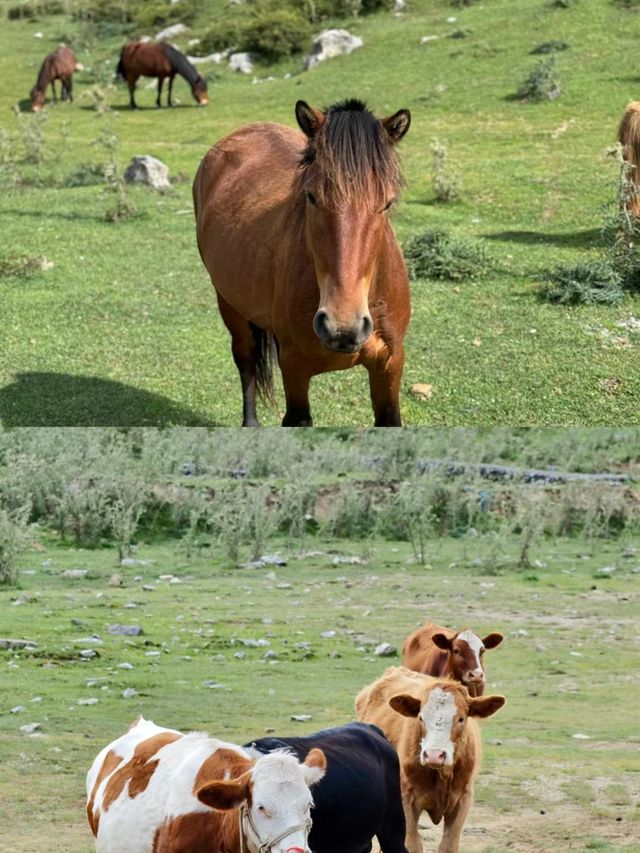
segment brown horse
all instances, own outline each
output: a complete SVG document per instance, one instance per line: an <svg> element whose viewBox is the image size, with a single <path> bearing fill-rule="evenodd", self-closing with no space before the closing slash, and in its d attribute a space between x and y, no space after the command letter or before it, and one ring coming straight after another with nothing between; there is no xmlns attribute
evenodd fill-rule
<svg viewBox="0 0 640 853"><path fill-rule="evenodd" d="M193 185L199 251L216 289L221 315L231 334L233 355L243 387L243 426L256 426L256 386L267 398L272 397L272 356L276 348L287 401L283 426L311 426L308 392L312 375L362 365L368 370L376 426L400 426L399 392L404 359L403 341L410 315L408 282L405 264L387 215L403 184L395 145L409 129L410 113L404 109L380 121L360 101L348 100L321 112L298 100L295 115L303 133L274 123L248 125L220 141L204 156Z"/></svg>
<svg viewBox="0 0 640 853"><path fill-rule="evenodd" d="M54 103L58 103L54 84L56 80L61 80L61 99L73 102L72 83L72 76L74 71L83 69L82 65L78 63L72 51L67 46L61 46L46 57L42 63L36 84L31 91L31 110L38 111L44 107L46 98L46 88L50 83L52 91Z"/></svg>
<svg viewBox="0 0 640 853"><path fill-rule="evenodd" d="M127 81L130 93L130 108L137 109L134 96L136 84L140 76L145 76L158 78L157 107L161 106L161 94L165 78L169 78L167 105L172 107L172 89L175 76L179 73L189 83L193 96L200 106L208 104L207 83L182 53L168 43L162 42L130 42L122 49L116 72Z"/></svg>
<svg viewBox="0 0 640 853"><path fill-rule="evenodd" d="M623 148L623 157L627 167L626 176L631 185L629 197L623 199L622 203L633 216L638 216L640 211L640 103L631 101L628 105L621 121L618 132L618 138Z"/></svg>

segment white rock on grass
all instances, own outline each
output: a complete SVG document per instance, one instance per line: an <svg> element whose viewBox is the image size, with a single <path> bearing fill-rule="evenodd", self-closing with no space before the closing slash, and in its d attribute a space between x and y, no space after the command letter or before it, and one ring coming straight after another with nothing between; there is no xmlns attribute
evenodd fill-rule
<svg viewBox="0 0 640 853"><path fill-rule="evenodd" d="M176 23L163 29L156 34L156 40L163 40L170 39L189 31L190 28L181 23Z"/></svg>
<svg viewBox="0 0 640 853"><path fill-rule="evenodd" d="M193 65L198 65L210 62L216 64L220 64L224 58L228 55L227 52L215 52L205 56L194 56L188 55L187 58Z"/></svg>
<svg viewBox="0 0 640 853"><path fill-rule="evenodd" d="M374 655L384 657L395 656L397 652L396 648L391 644L386 642L382 642L374 648Z"/></svg>
<svg viewBox="0 0 640 853"><path fill-rule="evenodd" d="M130 687L125 689L122 693L122 697L126 699L135 697L137 695L137 691L133 688Z"/></svg>
<svg viewBox="0 0 640 853"><path fill-rule="evenodd" d="M321 32L314 39L310 53L305 57L304 64L305 70L309 70L328 59L348 54L363 46L364 42L360 37L353 35L346 29L329 29Z"/></svg>
<svg viewBox="0 0 640 853"><path fill-rule="evenodd" d="M239 52L237 53L232 53L229 57L229 67L231 70L247 74L253 73L253 63L251 54L246 52Z"/></svg>
<svg viewBox="0 0 640 853"><path fill-rule="evenodd" d="M158 159L149 155L139 155L134 157L127 167L124 173L124 178L127 183L145 183L157 190L165 190L170 188L168 176L168 167Z"/></svg>

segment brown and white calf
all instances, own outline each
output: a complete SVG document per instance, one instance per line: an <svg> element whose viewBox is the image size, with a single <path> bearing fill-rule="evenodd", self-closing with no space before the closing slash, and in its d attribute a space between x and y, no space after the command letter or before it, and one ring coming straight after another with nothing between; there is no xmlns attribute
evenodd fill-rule
<svg viewBox="0 0 640 853"><path fill-rule="evenodd" d="M311 786L323 777L327 763L321 750L312 748L302 764L293 754L278 751L253 760L243 748L210 737L204 733L184 733L160 727L141 717L132 725L127 733L103 749L87 774L87 815L98 853L277 853L309 853L307 839L310 828Z"/></svg>
<svg viewBox="0 0 640 853"><path fill-rule="evenodd" d="M417 830L421 812L426 811L436 826L444 817L444 830L437 853L459 853L460 836L472 802L474 781L480 766L481 746L479 726L475 718L491 716L505 704L504 696L470 697L465 687L455 681L439 679L414 672L403 667L387 669L377 681L363 689L356 698L356 714L359 720L378 725L399 753L402 797L407 829L406 846L408 853L422 853L422 844Z"/></svg>
<svg viewBox="0 0 640 853"><path fill-rule="evenodd" d="M468 628L459 632L428 622L408 636L403 645L402 654L402 665L418 672L436 677L449 677L464 684L472 697L483 696L486 679L486 673L484 663L484 650L496 648L503 641L503 634L496 632L489 633L482 639Z"/></svg>

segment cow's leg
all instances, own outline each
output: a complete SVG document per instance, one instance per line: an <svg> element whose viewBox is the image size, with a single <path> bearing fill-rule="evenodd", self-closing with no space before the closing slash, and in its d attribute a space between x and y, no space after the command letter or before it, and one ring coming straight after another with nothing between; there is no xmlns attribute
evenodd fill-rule
<svg viewBox="0 0 640 853"><path fill-rule="evenodd" d="M309 427L313 426L309 402L309 388L311 375L306 364L295 351L280 351L280 364L286 400L286 410L281 426L292 427Z"/></svg>
<svg viewBox="0 0 640 853"><path fill-rule="evenodd" d="M161 94L163 86L164 78L159 76L158 80L157 93L157 98L156 103L158 108L162 107L161 106Z"/></svg>
<svg viewBox="0 0 640 853"><path fill-rule="evenodd" d="M370 393L374 412L374 426L402 426L399 404L400 385L404 362L404 352L401 346L389 358L372 361L365 365L369 374Z"/></svg>
<svg viewBox="0 0 640 853"><path fill-rule="evenodd" d="M257 361L256 342L249 322L230 306L221 296L217 294L219 309L223 320L231 335L233 357L240 376L243 400L243 427L259 427L256 409L256 383Z"/></svg>
<svg viewBox="0 0 640 853"><path fill-rule="evenodd" d="M472 801L472 790L466 789L454 807L444 813L444 827L442 839L438 849L438 853L459 853L460 847L460 838Z"/></svg>
<svg viewBox="0 0 640 853"><path fill-rule="evenodd" d="M172 107L172 95L173 83L175 78L175 74L171 74L169 77L168 94L167 106Z"/></svg>
<svg viewBox="0 0 640 853"><path fill-rule="evenodd" d="M406 821L401 794L398 788L388 799L387 806L385 810L383 823L377 835L382 853L406 853L405 843Z"/></svg>
<svg viewBox="0 0 640 853"><path fill-rule="evenodd" d="M403 805L406 823L406 831L405 846L408 853L422 853L422 843L419 835L418 826L419 818L422 811L420 805L411 795L410 791L403 791Z"/></svg>

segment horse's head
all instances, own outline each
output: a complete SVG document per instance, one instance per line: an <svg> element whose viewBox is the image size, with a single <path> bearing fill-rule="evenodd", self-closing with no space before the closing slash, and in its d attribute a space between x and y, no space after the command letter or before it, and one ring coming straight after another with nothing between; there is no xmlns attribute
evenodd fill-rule
<svg viewBox="0 0 640 853"><path fill-rule="evenodd" d="M204 106L208 104L207 82L202 76L198 76L192 86L192 93L198 104Z"/></svg>
<svg viewBox="0 0 640 853"><path fill-rule="evenodd" d="M314 263L319 292L319 304L312 327L328 351L350 353L357 352L371 334L373 327L368 300L381 249L388 239L387 213L402 186L402 177L394 145L406 134L410 124L410 113L404 109L385 119L378 119L358 101L346 101L323 111L315 110L302 100L296 103L296 118L307 139L307 146L303 154L299 192L305 196L307 244Z"/></svg>
<svg viewBox="0 0 640 853"><path fill-rule="evenodd" d="M32 111L36 112L41 110L45 104L45 94L44 90L40 89L36 86L34 86L31 91L30 95L31 103L31 107Z"/></svg>

